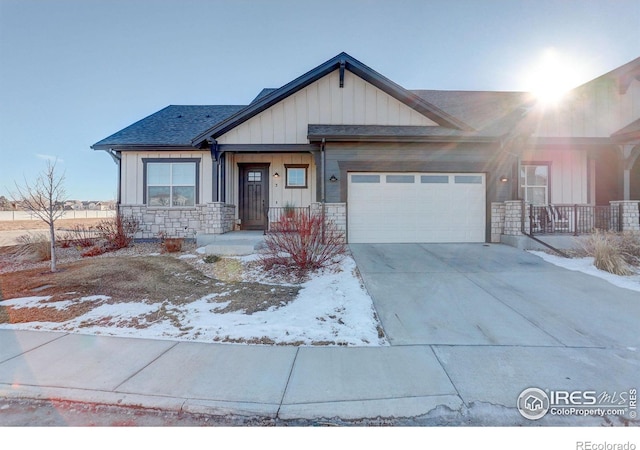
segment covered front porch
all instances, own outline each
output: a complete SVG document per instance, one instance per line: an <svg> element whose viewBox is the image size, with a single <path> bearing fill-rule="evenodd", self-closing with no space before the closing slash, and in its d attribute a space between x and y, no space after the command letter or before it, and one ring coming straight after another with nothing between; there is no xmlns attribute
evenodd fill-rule
<svg viewBox="0 0 640 450"><path fill-rule="evenodd" d="M217 194L221 202L235 206L234 217L234 230L256 230L267 231L272 223L288 212L304 210L308 211L313 202L317 202L318 182L317 166L314 156L311 152L259 152L225 151L218 160L220 178L217 184L219 190Z"/></svg>
<svg viewBox="0 0 640 450"><path fill-rule="evenodd" d="M619 232L640 232L640 201L611 201L609 206L600 206L584 204L566 205L533 205L521 200L494 202L491 206L491 242L502 243L525 249L544 249L545 243L561 249L574 248L579 245L579 238L598 231Z"/></svg>

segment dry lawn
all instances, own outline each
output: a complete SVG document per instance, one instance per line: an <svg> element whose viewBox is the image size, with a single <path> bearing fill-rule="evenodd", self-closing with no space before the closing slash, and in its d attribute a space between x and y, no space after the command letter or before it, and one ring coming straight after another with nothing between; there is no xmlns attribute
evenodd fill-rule
<svg viewBox="0 0 640 450"><path fill-rule="evenodd" d="M0 221L0 232L5 231L31 230L42 229L48 229L48 225L40 220L19 220L17 221ZM101 221L105 220L105 218L81 218L77 219L60 219L55 222L56 229L70 228L76 225L96 226Z"/></svg>
<svg viewBox="0 0 640 450"><path fill-rule="evenodd" d="M171 256L156 256L89 258L61 266L57 273L48 272L41 268L0 274L0 300L22 297L41 296L51 296L42 305L50 303L53 307L27 308L16 308L9 306L0 306L0 323L18 323L39 321L50 322L63 322L83 315L93 308L105 303L114 304L118 303L143 302L151 303L164 302L169 306L189 303L211 294L225 294L211 299L212 302L229 303L221 312L243 311L247 314L285 304L295 299L300 288L295 286L268 285L254 282L224 281L208 277L201 271L184 261ZM57 310L54 303L102 294L111 298L90 302L81 302L68 308ZM223 259L217 263L223 273L229 271L229 263Z"/></svg>

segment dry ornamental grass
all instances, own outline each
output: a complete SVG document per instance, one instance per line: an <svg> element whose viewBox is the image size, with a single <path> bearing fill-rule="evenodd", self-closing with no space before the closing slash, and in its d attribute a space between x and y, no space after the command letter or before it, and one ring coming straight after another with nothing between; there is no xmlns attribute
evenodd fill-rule
<svg viewBox="0 0 640 450"><path fill-rule="evenodd" d="M606 271L613 274L626 276L635 274L631 266L637 265L640 260L640 234L627 232L623 234L599 231L594 233L589 237L584 246L586 253L594 258L594 264L598 269Z"/></svg>

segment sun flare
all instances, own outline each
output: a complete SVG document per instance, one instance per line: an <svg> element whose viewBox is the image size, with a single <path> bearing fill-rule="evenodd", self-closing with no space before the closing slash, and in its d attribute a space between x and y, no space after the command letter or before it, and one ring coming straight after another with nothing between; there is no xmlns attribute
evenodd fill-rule
<svg viewBox="0 0 640 450"><path fill-rule="evenodd" d="M583 80L580 68L569 59L554 49L548 49L541 56L533 68L529 71L527 84L530 90L541 103L548 105L555 105L559 103L568 91L580 84Z"/></svg>

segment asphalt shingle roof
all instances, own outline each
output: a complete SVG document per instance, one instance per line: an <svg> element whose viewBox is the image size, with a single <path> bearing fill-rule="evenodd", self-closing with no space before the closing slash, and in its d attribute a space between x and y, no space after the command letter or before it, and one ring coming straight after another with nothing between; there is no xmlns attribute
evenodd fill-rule
<svg viewBox="0 0 640 450"><path fill-rule="evenodd" d="M94 144L92 148L96 149L107 148L114 146L141 145L176 146L189 146L193 137L234 114L247 106L241 105L171 105L141 120Z"/></svg>
<svg viewBox="0 0 640 450"><path fill-rule="evenodd" d="M130 145L187 146L191 145L193 137L221 122L245 108L245 105L171 105L92 145L96 149ZM414 90L412 92L451 115L476 128L478 136L500 136L509 132L524 113L531 100L530 94L521 92L450 91ZM339 132L348 134L359 132L367 134L373 133L382 136L461 136L470 134L443 127L425 127L421 129L414 127L375 127L344 126ZM314 124L309 130L310 134L317 134L323 132L337 132L335 125L329 130ZM272 93L276 89L263 89L252 103Z"/></svg>
<svg viewBox="0 0 640 450"><path fill-rule="evenodd" d="M121 146L191 146L193 138L244 109L248 105L171 105L94 144L92 148L103 149ZM531 101L530 94L522 92L457 91L412 90L411 92L451 115L474 127L478 131L471 133L481 137L498 136L508 133L521 118ZM345 126L339 130L334 126L329 130L320 125L312 124L309 129L310 135L327 132L346 134L359 132L372 135L387 136L469 136L469 132L465 132L445 127L386 127ZM271 88L264 88L252 102L258 101L276 90Z"/></svg>
<svg viewBox="0 0 640 450"><path fill-rule="evenodd" d="M411 90L414 94L474 127L480 135L491 136L499 136L508 132L514 126L514 120L518 120L532 104L534 100L530 93L524 92L478 91L448 91L426 90Z"/></svg>

